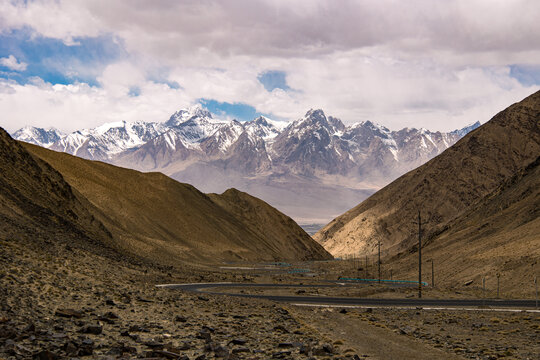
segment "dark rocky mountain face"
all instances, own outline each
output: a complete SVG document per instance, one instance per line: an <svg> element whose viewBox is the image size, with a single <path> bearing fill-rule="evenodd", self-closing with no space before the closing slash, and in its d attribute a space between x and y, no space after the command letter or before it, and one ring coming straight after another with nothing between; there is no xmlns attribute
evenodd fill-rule
<svg viewBox="0 0 540 360"><path fill-rule="evenodd" d="M62 135L53 143L43 143L39 145L90 159L100 160L143 171L160 171L182 181L189 181L207 192L222 192L228 187L236 187L248 192L247 182L257 179L257 195L274 205L282 204L282 199L276 199L275 185L282 189L287 183L290 189L297 189L296 185L309 183L335 199L334 191L328 192L329 188L359 191L363 194L370 193L407 171L422 164L445 150L471 129L478 127L479 123L449 133L433 132L423 129L405 129L393 131L369 121L347 126L335 117L328 116L320 109L308 111L304 117L288 124L270 120L262 116L248 122L214 120L211 113L199 106L190 109L177 111L166 123L119 123L107 124L94 129L78 131L68 135ZM314 214L297 214L298 200L295 196L296 205L279 208L296 218L312 218ZM21 140L39 138L29 136L30 130L26 129L21 136ZM329 219L340 214L333 211L318 217ZM344 211L354 203L344 203L340 210ZM306 198L300 205L312 202ZM34 133L43 133L38 128ZM218 177L220 181L211 178Z"/></svg>

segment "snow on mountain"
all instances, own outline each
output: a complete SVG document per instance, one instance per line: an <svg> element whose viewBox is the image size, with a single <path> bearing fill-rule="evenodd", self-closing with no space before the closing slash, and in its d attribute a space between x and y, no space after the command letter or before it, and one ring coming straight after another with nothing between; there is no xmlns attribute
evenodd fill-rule
<svg viewBox="0 0 540 360"><path fill-rule="evenodd" d="M267 118L263 116L261 116L253 120L245 123L245 128L248 133L252 136L259 137L267 141L274 139L277 135L287 127L288 123L283 121L274 121Z"/></svg>
<svg viewBox="0 0 540 360"><path fill-rule="evenodd" d="M16 131L13 135L14 138L19 140L37 145L48 148L54 143L59 140L63 135L60 131L54 128L50 128L46 129L28 126L26 126Z"/></svg>
<svg viewBox="0 0 540 360"><path fill-rule="evenodd" d="M100 160L108 160L113 156L122 152L142 145L153 138L162 133L165 129L162 124L154 123L121 121L119 122L107 123L93 129L86 129L69 134L62 137L49 147L53 150L67 152L71 154L91 159Z"/></svg>
<svg viewBox="0 0 540 360"><path fill-rule="evenodd" d="M170 118L165 124L168 127L175 127L190 120L194 118L206 119L209 121L213 120L212 114L207 110L203 108L199 103L187 109L182 109L174 113Z"/></svg>
<svg viewBox="0 0 540 360"><path fill-rule="evenodd" d="M452 131L451 134L458 136L460 138L464 136L470 132L481 126L481 123L478 121L465 127L464 128Z"/></svg>
<svg viewBox="0 0 540 360"><path fill-rule="evenodd" d="M434 132L424 129L407 128L395 131L367 120L346 127L339 119L326 115L322 109L311 109L301 118L290 123L272 120L262 116L247 122L214 119L211 113L200 105L177 111L164 123L128 122L114 122L64 135L53 129L23 128L14 134L15 138L86 158L107 161L145 170L158 170L180 161L214 161L219 160L229 168L236 168L243 173L250 171L256 173L274 168L304 176L315 176L322 174L340 174L354 177L379 176L391 177L413 168L439 154L467 133L480 125L476 123L461 129L446 133Z"/></svg>
<svg viewBox="0 0 540 360"><path fill-rule="evenodd" d="M177 111L165 123L137 122L112 122L90 129L79 130L69 134L61 134L58 130L26 127L13 134L14 138L89 159L100 160L143 171L160 171L180 181L190 182L204 192L222 192L231 186L252 193L298 219L318 219L323 222L345 211L372 192L373 187L383 186L404 173L426 162L451 146L467 133L478 127L478 123L450 132L433 132L426 129L407 128L394 131L370 121L362 121L346 127L339 119L326 115L322 109L311 109L302 117L292 122L274 121L262 116L247 122L216 119L201 105Z"/></svg>

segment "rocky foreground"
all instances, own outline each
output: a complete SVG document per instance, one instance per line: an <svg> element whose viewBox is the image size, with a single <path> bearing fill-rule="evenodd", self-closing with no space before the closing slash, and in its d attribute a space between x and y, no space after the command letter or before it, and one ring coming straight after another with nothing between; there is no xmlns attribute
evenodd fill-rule
<svg viewBox="0 0 540 360"><path fill-rule="evenodd" d="M11 239L0 241L0 359L127 358L184 359L420 359L537 359L540 352L540 314L528 312L506 312L429 310L425 309L320 308L298 307L266 301L192 293L156 288L154 284L165 283L232 281L252 281L249 275L181 268L160 267L130 258L121 262L112 254L94 255L63 242L47 243Z"/></svg>
<svg viewBox="0 0 540 360"><path fill-rule="evenodd" d="M224 279L208 273L157 268L144 264L124 265L112 258L96 256L61 243L47 245L47 250L20 240L1 240L0 265L0 359L21 359L26 358L49 359L92 357L99 358L234 359L303 359L322 356L343 359L353 359L355 354L340 355L340 351L309 326L298 321L285 306L268 302L193 294L156 288L155 283L197 281L218 281Z"/></svg>

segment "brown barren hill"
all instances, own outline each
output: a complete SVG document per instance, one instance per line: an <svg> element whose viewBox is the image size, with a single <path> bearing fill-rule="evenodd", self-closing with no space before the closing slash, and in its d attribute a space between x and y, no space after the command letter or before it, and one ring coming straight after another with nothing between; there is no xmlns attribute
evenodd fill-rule
<svg viewBox="0 0 540 360"><path fill-rule="evenodd" d="M111 240L111 236L102 223L94 217L87 201L65 181L61 174L44 161L32 155L18 142L12 139L7 132L0 128L0 237L16 239L23 238L33 241L37 246L43 246L58 238L75 240L72 245L87 245L91 243L104 245Z"/></svg>
<svg viewBox="0 0 540 360"><path fill-rule="evenodd" d="M445 246L455 243L453 250L458 257L471 259L472 256L484 256L473 252L467 242L472 240L483 241L486 248L495 247L494 238L506 244L506 255L510 255L519 248L529 249L528 241L532 241L537 250L540 245L538 221L538 191L519 191L538 180L532 168L540 153L540 91L498 113L484 125L470 133L443 153L422 166L402 176L357 206L331 222L313 237L335 256L374 252L377 241L381 241L385 254L393 255L414 251L417 240L417 227L414 223L419 210L422 216L427 249L444 240ZM504 211L504 204L513 204L513 209ZM495 198L500 199L501 205L497 207ZM525 205L527 209L525 216L521 210ZM504 187L505 201L501 196ZM514 178L515 184L507 183Z"/></svg>
<svg viewBox="0 0 540 360"><path fill-rule="evenodd" d="M317 243L300 227L290 218L265 202L244 192L234 189L230 189L221 194L209 194L211 199L229 212L235 215L241 222L244 226L252 231L261 238L265 239L266 245L278 253L287 254L291 253L296 254L300 254L301 260L307 260L315 258L322 259L330 259L331 257L323 247Z"/></svg>
<svg viewBox="0 0 540 360"><path fill-rule="evenodd" d="M87 198L100 212L99 218L112 233L118 246L133 253L161 263L222 261L227 260L270 260L325 259L331 257L321 246L314 241L294 222L289 222L270 236L260 230L259 226L240 216L241 212L231 211L190 185L178 182L160 173L143 173L95 161L91 161L31 145L24 144L29 151L50 164L60 172L69 184ZM265 218L270 223L281 223L283 215L276 210L271 211L265 210ZM255 207L250 211L259 211ZM298 245L289 245L297 241Z"/></svg>

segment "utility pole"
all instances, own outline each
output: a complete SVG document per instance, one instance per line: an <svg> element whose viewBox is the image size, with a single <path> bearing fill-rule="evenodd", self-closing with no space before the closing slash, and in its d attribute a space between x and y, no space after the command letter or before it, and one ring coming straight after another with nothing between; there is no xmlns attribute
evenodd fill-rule
<svg viewBox="0 0 540 360"><path fill-rule="evenodd" d="M499 290L500 288L500 275L501 277L500 273L498 273L496 274L497 278L497 298L499 298L500 294Z"/></svg>
<svg viewBox="0 0 540 360"><path fill-rule="evenodd" d="M422 247L421 240L421 217L420 210L418 210L418 255L419 253L418 264L419 269L418 272L418 298L422 298L422 258L421 251Z"/></svg>
<svg viewBox="0 0 540 360"><path fill-rule="evenodd" d="M365 256L365 277L367 280L368 276L368 259L366 254Z"/></svg>
<svg viewBox="0 0 540 360"><path fill-rule="evenodd" d="M434 273L434 261L435 260L431 259L431 272L432 288L436 287L435 286Z"/></svg>
<svg viewBox="0 0 540 360"><path fill-rule="evenodd" d="M535 306L538 310L538 285L537 278L535 275L534 279L535 287L536 299Z"/></svg>
<svg viewBox="0 0 540 360"><path fill-rule="evenodd" d="M379 239L378 244L378 281L380 284L381 280L381 262L380 257L381 259L380 247L381 243Z"/></svg>
<svg viewBox="0 0 540 360"><path fill-rule="evenodd" d="M482 283L483 295L483 306L485 306L485 297L486 299L485 292L485 279L486 281L485 275L482 279Z"/></svg>
<svg viewBox="0 0 540 360"><path fill-rule="evenodd" d="M422 234L422 227L421 214L419 209L418 211L418 218L417 222L413 222L414 224L418 224L418 269L418 297L421 298L422 296L422 242L421 238Z"/></svg>
<svg viewBox="0 0 540 360"><path fill-rule="evenodd" d="M391 268L390 270L390 280L394 279L393 278L393 272L392 274L393 270Z"/></svg>

